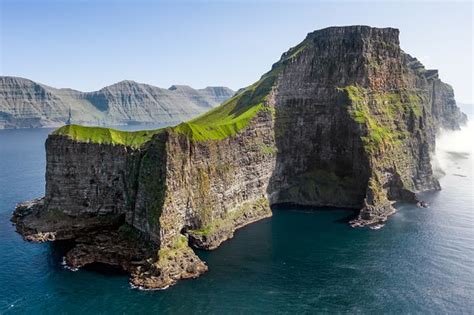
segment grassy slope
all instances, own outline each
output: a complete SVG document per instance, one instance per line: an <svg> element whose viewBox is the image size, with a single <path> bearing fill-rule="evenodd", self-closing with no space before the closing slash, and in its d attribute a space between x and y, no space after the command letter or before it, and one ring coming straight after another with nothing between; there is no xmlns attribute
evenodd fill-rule
<svg viewBox="0 0 474 315"><path fill-rule="evenodd" d="M176 132L183 134L193 141L220 140L233 135L247 126L250 121L258 112L264 108L263 104L266 97L271 90L275 80L282 67L277 63L271 71L264 75L259 81L248 87L225 102L221 105L198 117L187 122L182 123L170 129ZM127 132L108 128L92 127L88 127L76 125L71 125L59 128L52 134L57 135L64 135L76 141L98 143L124 145L137 148L149 140L155 134L166 129L143 131Z"/></svg>
<svg viewBox="0 0 474 315"><path fill-rule="evenodd" d="M174 131L185 135L189 138L195 141L216 140L220 140L233 135L248 125L250 121L259 111L263 109L263 105L265 98L270 90L274 80L274 76L270 76L261 80L247 88L224 103L220 106L190 121L181 124L173 128Z"/></svg>
<svg viewBox="0 0 474 315"><path fill-rule="evenodd" d="M280 61L274 64L271 70L262 76L260 80L245 89L232 97L221 105L202 115L189 121L168 129L178 133L186 135L190 139L194 141L219 140L226 138L235 134L247 126L253 117L260 111L265 109L264 103L274 84L276 79L287 63L289 61L295 58L308 47L307 41L304 41L297 46L290 49L287 53L283 55ZM52 134L67 136L75 141L98 143L123 145L137 148L151 139L153 135L165 130L163 129L144 131L127 132L108 128L92 127L87 127L74 125L60 127Z"/></svg>
<svg viewBox="0 0 474 315"><path fill-rule="evenodd" d="M367 135L361 138L368 152L372 152L383 151L388 148L398 144L407 136L406 133L397 130L395 123L397 121L402 120L403 114L412 112L415 117L421 116L421 107L422 97L413 92L402 90L390 93L385 92L375 93L371 93L362 87L354 86L348 86L339 90L345 91L351 102L347 110L356 123L367 125Z"/></svg>
<svg viewBox="0 0 474 315"><path fill-rule="evenodd" d="M245 89L218 107L190 121L181 124L175 127L174 131L187 135L191 139L195 141L216 140L220 140L233 135L248 125L250 121L260 110L265 109L264 104L266 97L271 91L276 79L289 60L296 58L302 52L307 48L308 43L304 41L297 46L290 49L287 53L282 56L281 60L273 65L271 70L262 76L260 80Z"/></svg>
<svg viewBox="0 0 474 315"><path fill-rule="evenodd" d="M54 131L52 135L63 135L79 142L87 142L103 144L114 144L127 146L135 148L138 148L151 139L153 135L163 131L165 129L147 130L130 132L128 131L122 131L109 128L94 127L90 127L75 125L66 125Z"/></svg>

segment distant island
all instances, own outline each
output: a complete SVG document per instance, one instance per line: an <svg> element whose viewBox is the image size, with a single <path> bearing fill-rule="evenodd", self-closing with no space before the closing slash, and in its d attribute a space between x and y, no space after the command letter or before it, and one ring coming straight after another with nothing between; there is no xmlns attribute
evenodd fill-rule
<svg viewBox="0 0 474 315"><path fill-rule="evenodd" d="M105 128L70 125L62 127L49 135L46 144L46 197L18 205L13 216L17 231L28 241L38 242L73 239L73 248L65 255L65 263L72 268L78 268L95 262L118 266L130 273L132 286L147 289L163 289L182 279L198 277L209 268L194 252L192 248L211 250L233 236L235 230L251 223L272 216L272 206L284 204L354 209L354 217L348 223L355 227L380 228L396 210L393 204L398 201L418 203L417 192L441 189L433 173L430 156L435 151L435 140L440 129L456 130L468 120L455 103L453 88L439 79L437 70L427 69L415 58L404 52L399 46L399 30L392 28L374 28L366 26L329 27L309 33L304 41L289 50L255 83L241 90L221 105L196 118L175 126L149 131L126 132Z"/></svg>
<svg viewBox="0 0 474 315"><path fill-rule="evenodd" d="M175 124L192 118L207 111L231 97L235 92L226 87L209 87L202 89L196 89L183 85L174 85L167 89L157 87L128 80L122 81L93 92L82 92L71 89L59 89L19 77L1 76L0 81L0 129L19 128L56 127L63 125L67 122L70 111L72 123L84 125L103 125L158 124Z"/></svg>

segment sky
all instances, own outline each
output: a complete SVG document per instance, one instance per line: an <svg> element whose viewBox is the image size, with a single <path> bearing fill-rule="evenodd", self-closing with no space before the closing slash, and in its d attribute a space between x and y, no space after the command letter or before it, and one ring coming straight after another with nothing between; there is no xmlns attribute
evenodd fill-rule
<svg viewBox="0 0 474 315"><path fill-rule="evenodd" d="M447 1L443 2L383 1L264 1L199 1L51 0L0 0L0 74L24 77L55 87L67 87L85 91L92 91L125 79L165 87L175 84L186 84L198 89L208 86L227 86L235 90L253 83L279 59L282 53L301 42L309 32L330 26L361 24L380 27L395 27L399 29L402 49L421 60L429 68L439 69L441 79L454 87L458 102L473 103L473 2Z"/></svg>

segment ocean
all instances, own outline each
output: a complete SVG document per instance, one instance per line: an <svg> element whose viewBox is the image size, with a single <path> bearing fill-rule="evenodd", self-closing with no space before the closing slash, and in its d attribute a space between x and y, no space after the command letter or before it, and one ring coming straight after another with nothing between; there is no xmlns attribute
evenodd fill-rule
<svg viewBox="0 0 474 315"><path fill-rule="evenodd" d="M50 129L0 130L0 314L50 314L54 313L85 314L147 313L164 314L203 313L207 314L300 313L474 313L474 193L472 140L474 136L472 124L460 132L446 133L438 140L439 148L433 160L439 174L444 173L441 179L442 191L422 194L422 199L430 202L430 208L423 209L410 205L398 205L398 210L383 228L376 230L351 228L346 222L351 213L346 210L298 209L275 208L273 217L248 226L238 231L233 238L214 251L198 251L198 255L209 265L209 271L198 279L181 281L177 285L161 291L142 291L130 288L126 274L110 270L86 269L73 272L63 268L61 247L50 244L33 244L23 241L9 221L16 203L44 195L45 154L44 142Z"/></svg>

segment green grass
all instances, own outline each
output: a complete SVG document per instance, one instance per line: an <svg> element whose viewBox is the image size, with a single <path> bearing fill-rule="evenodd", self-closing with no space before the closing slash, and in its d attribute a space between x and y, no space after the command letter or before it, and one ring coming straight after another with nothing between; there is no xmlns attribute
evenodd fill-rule
<svg viewBox="0 0 474 315"><path fill-rule="evenodd" d="M212 231L214 226L210 226L210 225L203 228L197 230L193 230L189 231L192 232L193 234L206 235L204 236L210 235L211 231Z"/></svg>
<svg viewBox="0 0 474 315"><path fill-rule="evenodd" d="M240 208L228 213L224 218L217 218L211 221L199 229L191 230L187 231L191 234L196 234L205 236L209 236L214 233L221 231L221 230L230 229L235 226L235 222L241 217L249 215L253 212L260 211L270 211L269 201L265 198L261 198L253 202L248 202L241 205Z"/></svg>
<svg viewBox="0 0 474 315"><path fill-rule="evenodd" d="M105 144L122 145L134 148L138 148L151 139L154 135L163 131L165 129L147 130L130 132L128 131L122 131L109 128L95 127L90 127L75 125L66 125L54 131L52 135L61 135L66 136L71 139L80 142Z"/></svg>
<svg viewBox="0 0 474 315"><path fill-rule="evenodd" d="M87 127L75 125L64 126L55 131L53 134L66 136L76 141L98 143L123 145L138 148L151 139L153 135L165 130L170 130L185 135L190 139L194 141L220 140L234 135L247 126L254 117L262 110L267 110L274 114L274 109L270 107L266 106L266 98L271 91L278 76L288 63L296 59L312 43L305 41L290 50L282 56L282 59L273 65L271 70L262 76L260 80L235 95L221 105L202 115L187 122L182 123L172 128L144 131L129 132L97 127Z"/></svg>
<svg viewBox="0 0 474 315"><path fill-rule="evenodd" d="M236 134L248 125L251 119L263 108L263 104L261 103L239 110L237 108L235 101L224 105L227 105L225 106L217 108L209 113L209 116L205 116L198 118L199 119L183 123L173 128L174 131L185 135L192 140L197 141L216 140L220 140Z"/></svg>
<svg viewBox="0 0 474 315"><path fill-rule="evenodd" d="M190 249L188 245L188 238L181 234L177 234L171 242L171 245L168 247L163 247L159 249L158 254L158 266L166 266L167 260L171 260L176 257L182 255L182 252Z"/></svg>
<svg viewBox="0 0 474 315"><path fill-rule="evenodd" d="M274 69L262 77L261 80L250 86L216 108L190 121L181 124L173 128L174 131L185 135L192 140L197 141L216 140L220 140L236 134L242 129L245 128L256 114L265 108L264 102L272 87L279 71L278 69Z"/></svg>
<svg viewBox="0 0 474 315"><path fill-rule="evenodd" d="M259 145L259 149L263 154L270 155L275 155L277 152L277 148L273 145L266 145L262 143L260 144Z"/></svg>
<svg viewBox="0 0 474 315"><path fill-rule="evenodd" d="M271 91L278 76L289 61L293 60L307 48L308 43L304 42L299 45L289 50L287 54L283 55L282 59L273 65L271 70L262 76L260 80L245 89L218 107L192 120L176 126L173 130L179 133L184 134L189 138L194 141L220 140L236 134L242 129L246 127L255 115L262 110L267 110L273 112L273 108L265 106L266 98Z"/></svg>
<svg viewBox="0 0 474 315"><path fill-rule="evenodd" d="M304 41L292 48L287 52L285 58L284 56L284 60L288 60L296 58L299 54L301 54L304 50L308 48L309 44L309 42L308 41Z"/></svg>
<svg viewBox="0 0 474 315"><path fill-rule="evenodd" d="M365 125L367 129L367 134L361 138L367 151L371 152L382 151L386 149L400 144L400 139L406 137L405 133L395 129L394 122L402 118L401 114L411 112L417 117L421 115L421 106L422 98L415 93L403 90L393 93L371 93L367 90L361 87L353 86L348 86L343 88L339 88L340 91L345 91L351 103L348 107L348 112L355 122Z"/></svg>

